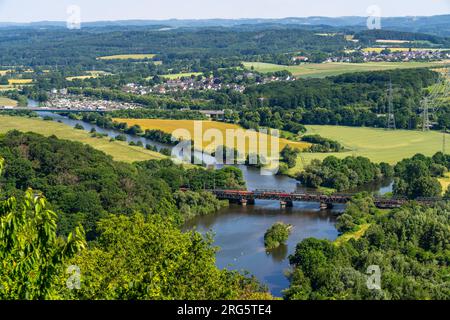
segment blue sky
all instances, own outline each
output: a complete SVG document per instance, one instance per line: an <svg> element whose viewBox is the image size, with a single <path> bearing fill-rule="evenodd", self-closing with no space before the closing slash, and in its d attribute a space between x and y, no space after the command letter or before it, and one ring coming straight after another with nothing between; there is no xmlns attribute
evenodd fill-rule
<svg viewBox="0 0 450 320"><path fill-rule="evenodd" d="M23 22L49 20L56 20L65 21L67 16L67 7L72 4L79 5L81 9L81 16L83 21L140 19L161 19L176 18L180 19L193 18L199 19L208 18L272 18L316 16L347 16L352 15L367 16L367 8L372 5L377 5L381 8L382 16L408 16L446 14L450 14L450 0L0 0L0 22L11 21Z"/></svg>

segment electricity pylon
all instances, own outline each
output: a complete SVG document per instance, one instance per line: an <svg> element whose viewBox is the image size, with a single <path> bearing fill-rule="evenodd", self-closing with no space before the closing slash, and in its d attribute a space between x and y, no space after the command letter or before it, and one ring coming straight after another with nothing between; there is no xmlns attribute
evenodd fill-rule
<svg viewBox="0 0 450 320"><path fill-rule="evenodd" d="M390 81L389 85L389 89L388 108L387 127L387 129L391 129L395 130L396 128L395 116L394 112L393 99L393 94L392 81Z"/></svg>
<svg viewBox="0 0 450 320"><path fill-rule="evenodd" d="M443 76L439 79L438 83L432 87L428 95L422 99L420 108L422 117L422 131L429 131L433 124L432 122L435 118L436 113L445 101L449 96L450 90L450 76L449 71L450 70L446 69Z"/></svg>

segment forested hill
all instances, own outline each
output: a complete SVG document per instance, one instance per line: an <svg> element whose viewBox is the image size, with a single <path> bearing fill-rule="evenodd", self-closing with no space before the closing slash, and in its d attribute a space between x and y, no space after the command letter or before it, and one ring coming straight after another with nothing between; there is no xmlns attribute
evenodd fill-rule
<svg viewBox="0 0 450 320"><path fill-rule="evenodd" d="M6 160L4 174L0 179L1 189L7 194L21 195L29 187L44 193L56 211L60 213L59 225L61 234L65 234L80 223L85 227L89 238L97 237L96 223L108 214L122 214L129 215L135 212L139 212L145 215L159 215L180 224L183 220L199 214L207 214L215 211L223 205L213 195L201 191L204 187L212 188L213 184L225 188L241 188L245 186L241 171L235 168L226 168L215 171L193 168L187 170L180 166L173 164L171 160L151 161L133 164L129 164L113 161L111 157L86 145L79 143L62 140L52 137L46 138L36 134L13 131L0 137L0 156ZM183 186L189 186L193 191L182 193L178 190Z"/></svg>
<svg viewBox="0 0 450 320"><path fill-rule="evenodd" d="M255 107L261 105L260 99L264 96L264 103L269 107L278 107L284 109L296 109L303 110L301 124L331 124L384 127L386 119L377 115L383 115L387 112L388 100L388 87L391 80L393 87L393 102L398 128L415 128L420 120L418 106L424 94L423 90L437 81L438 73L425 69L408 69L377 72L359 73L354 73L322 79L312 79L306 80L302 79L288 83L278 82L248 88L245 93L250 105Z"/></svg>
<svg viewBox="0 0 450 320"><path fill-rule="evenodd" d="M258 30L212 28L198 29L177 29L165 31L161 31L150 28L139 28L135 30L86 29L76 30L68 30L63 28L37 29L32 28L18 29L0 29L0 60L3 65L54 66L69 66L74 68L79 65L88 66L94 66L103 71L108 61L97 60L98 57L126 53L144 53L157 54L159 59L167 63L176 59L204 59L215 58L219 59L232 58L242 61L258 55L283 55L301 50L318 50L329 52L342 50L352 44L345 40L342 34L327 37L327 41L313 31L298 28L290 29L279 29L268 26Z"/></svg>
<svg viewBox="0 0 450 320"><path fill-rule="evenodd" d="M192 20L186 19L154 20L135 20L113 21L103 21L83 23L83 26L88 28L113 27L133 27L141 26L158 28L167 27L177 28L184 27L218 27L255 26L273 25L290 26L301 26L305 28L311 28L325 26L339 28L356 28L367 29L367 17L350 16L340 17L324 17L316 16L314 17L288 17L281 19L199 19ZM450 16L445 14L433 16L386 17L382 18L382 25L383 29L419 32L439 35L450 36L450 25L449 27ZM54 22L42 21L44 22L24 23L0 23L0 27L33 27L37 28L45 26L48 27L65 27L67 22Z"/></svg>

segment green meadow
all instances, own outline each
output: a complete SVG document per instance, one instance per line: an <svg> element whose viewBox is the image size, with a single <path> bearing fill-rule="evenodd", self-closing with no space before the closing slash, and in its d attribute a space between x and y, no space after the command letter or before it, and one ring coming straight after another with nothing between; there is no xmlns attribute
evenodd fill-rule
<svg viewBox="0 0 450 320"><path fill-rule="evenodd" d="M320 78L354 72L376 71L380 71L394 69L423 68L421 67L441 67L447 65L450 61L443 61L441 62L378 62L356 63L340 63L336 62L326 63L314 63L291 66L280 65L260 62L243 62L244 66L248 69L254 68L255 71L263 73L269 73L286 70L290 72L295 76L305 78Z"/></svg>

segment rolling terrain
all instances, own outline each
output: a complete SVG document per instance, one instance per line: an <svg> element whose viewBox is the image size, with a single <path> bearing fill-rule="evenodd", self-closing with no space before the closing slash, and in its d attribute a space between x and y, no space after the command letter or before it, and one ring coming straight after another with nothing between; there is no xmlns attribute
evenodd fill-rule
<svg viewBox="0 0 450 320"><path fill-rule="evenodd" d="M44 121L38 118L35 119L22 117L0 116L0 135L11 130L18 130L24 132L34 132L46 136L54 135L61 139L76 141L90 145L96 149L100 150L113 157L114 160L131 163L137 161L142 161L156 159L163 159L164 155L139 147L129 146L126 142L114 141L110 142L108 138L94 138L87 132L83 130L77 130L64 124L58 123L51 121Z"/></svg>

